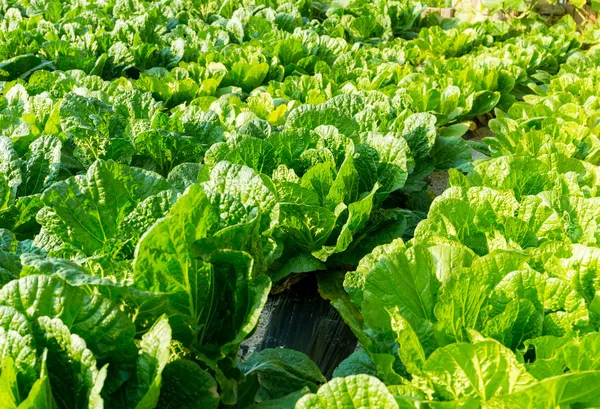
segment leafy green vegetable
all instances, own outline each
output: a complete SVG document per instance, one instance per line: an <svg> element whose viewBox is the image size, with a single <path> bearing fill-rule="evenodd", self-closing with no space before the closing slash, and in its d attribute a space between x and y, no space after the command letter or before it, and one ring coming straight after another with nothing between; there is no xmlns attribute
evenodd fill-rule
<svg viewBox="0 0 600 409"><path fill-rule="evenodd" d="M0 392L0 399L8 408L160 408L443 407L598 406L596 350L600 315L598 296L599 197L598 28L577 26L573 18L543 19L520 1L483 2L500 19L457 4L456 18L443 18L429 8L447 4L391 0L337 2L301 0L115 1L100 4L50 0L0 4ZM361 349L343 362L329 383L305 354L283 349L260 350L245 361L238 357L240 345L255 330L274 282L278 292L297 282L292 275L317 273L320 294L331 301L361 343ZM450 188L436 198L429 190L430 175L449 172ZM474 143L469 132L488 121L495 137ZM473 162L471 146L486 154L486 159Z"/></svg>
<svg viewBox="0 0 600 409"><path fill-rule="evenodd" d="M253 260L247 253L232 248L222 247L211 253L194 254L193 245L219 233L217 208L212 206L207 195L199 185L192 185L163 219L159 220L142 238L137 248L134 263L134 287L142 291L155 293L157 297L166 297L159 307L153 304L148 314L168 313L175 338L190 346L206 346L208 353L216 359L236 351L236 347L249 334L256 324L270 287L270 279L263 275L253 276Z"/></svg>

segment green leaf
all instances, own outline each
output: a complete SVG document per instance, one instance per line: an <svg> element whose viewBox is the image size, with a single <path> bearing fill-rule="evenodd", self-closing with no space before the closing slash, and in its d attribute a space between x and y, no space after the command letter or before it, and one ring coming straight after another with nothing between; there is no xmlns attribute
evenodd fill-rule
<svg viewBox="0 0 600 409"><path fill-rule="evenodd" d="M460 136L439 136L436 140L434 145L431 151L431 155L433 159L435 169L442 170L453 168L466 172L471 169L472 154L467 141Z"/></svg>
<svg viewBox="0 0 600 409"><path fill-rule="evenodd" d="M338 108L322 105L301 105L289 113L285 126L286 129L294 129L301 128L314 129L321 125L331 125L338 129L340 133L350 137L358 130L358 123L352 118L345 115Z"/></svg>
<svg viewBox="0 0 600 409"><path fill-rule="evenodd" d="M460 123L445 127L439 130L439 135L443 137L461 137L466 134L469 129L469 122Z"/></svg>
<svg viewBox="0 0 600 409"><path fill-rule="evenodd" d="M218 216L212 207L206 195L199 185L194 185L176 203L165 218L160 220L144 234L136 249L134 263L134 284L139 290L168 294L171 300L174 317L170 317L175 339L185 339L186 344L196 338L202 326L201 321L209 319L211 311L205 311L205 306L209 306L212 301L211 292L214 287L213 267L203 260L192 256L192 243L209 235L209 229L218 221Z"/></svg>
<svg viewBox="0 0 600 409"><path fill-rule="evenodd" d="M164 369L162 374L163 380L158 403L156 407L161 408L192 409L216 409L220 401L216 382L212 376L195 363L188 360L178 359L167 364Z"/></svg>
<svg viewBox="0 0 600 409"><path fill-rule="evenodd" d="M527 371L523 364L519 363L513 353L508 349L495 341L484 341L473 344L461 343L452 344L434 351L423 366L423 373L433 384L437 393L445 400L456 400L468 397L480 399L486 402L497 396L509 394L522 390L535 380Z"/></svg>
<svg viewBox="0 0 600 409"><path fill-rule="evenodd" d="M301 205L289 203L283 203L279 205L280 216L280 220L278 228L285 234L286 239L306 252L311 252L319 250L325 243L333 231L337 219L333 213L324 207L318 206Z"/></svg>
<svg viewBox="0 0 600 409"><path fill-rule="evenodd" d="M53 395L60 408L103 409L103 400L100 396L100 391L106 377L106 366L98 371L96 360L92 352L87 348L84 340L78 336L70 333L68 327L64 325L60 319L42 316L36 320L41 332L40 347L47 348L48 352L47 364L50 382L52 386Z"/></svg>
<svg viewBox="0 0 600 409"><path fill-rule="evenodd" d="M377 376L377 370L367 351L363 349L359 349L347 358L343 360L333 372L333 378L362 374L374 376Z"/></svg>
<svg viewBox="0 0 600 409"><path fill-rule="evenodd" d="M40 193L57 179L60 168L61 154L62 143L56 137L50 136L42 136L34 141L30 146L30 151L27 156L25 164L25 176L22 184L19 188L19 195L24 196Z"/></svg>
<svg viewBox="0 0 600 409"><path fill-rule="evenodd" d="M113 159L119 161L129 161L134 151L131 141L123 134L126 127L125 119L119 115L113 115L110 106L96 98L83 96L73 93L67 93L60 104L60 123L63 131L78 146L74 154L88 165L99 159Z"/></svg>
<svg viewBox="0 0 600 409"><path fill-rule="evenodd" d="M514 408L542 409L556 407L569 407L570 405L583 404L593 399L597 399L600 394L600 371L586 371L577 373L570 373L545 379L528 387L507 395L502 395L488 401L483 407L487 409Z"/></svg>
<svg viewBox="0 0 600 409"><path fill-rule="evenodd" d="M12 399L17 405L22 398L27 395L37 377L36 365L38 365L38 361L36 352L32 326L25 316L11 307L1 306L0 311L2 314L2 319L0 322L0 352L3 360L2 365L9 365L6 369L6 377L4 377L4 367L2 367L2 385L1 393L5 395L7 401ZM16 381L12 382L11 369L14 369Z"/></svg>
<svg viewBox="0 0 600 409"><path fill-rule="evenodd" d="M232 85L240 86L244 91L249 92L256 88L263 82L267 75L269 70L269 65L263 62L256 64L251 64L243 62L235 62L222 83L223 86Z"/></svg>
<svg viewBox="0 0 600 409"><path fill-rule="evenodd" d="M369 220L374 203L375 194L379 186L376 184L370 194L358 201L351 203L348 207L348 218L344 224L336 242L335 246L325 246L319 251L313 253L313 255L324 262L331 254L343 252L350 246L355 234L363 228Z"/></svg>
<svg viewBox="0 0 600 409"><path fill-rule="evenodd" d="M425 363L426 355L416 331L412 328L407 320L402 317L397 306L389 311L391 322L391 326L396 335L396 341L399 345L398 354L403 363L411 374L415 375L420 373Z"/></svg>
<svg viewBox="0 0 600 409"><path fill-rule="evenodd" d="M39 408L50 409L54 409L57 407L52 395L46 367L47 351L44 351L41 357L41 370L38 378L33 384L27 394L23 395L19 390L19 378L22 374L18 372L15 362L12 358L7 356L1 366L2 370L0 377L0 400L5 405L7 409L35 409Z"/></svg>
<svg viewBox="0 0 600 409"><path fill-rule="evenodd" d="M152 409L156 407L159 398L162 381L162 373L169 359L169 350L171 342L171 329L169 325L167 316L163 315L159 319L147 333L143 335L140 344L140 355L137 360L136 367L137 382L136 395L136 399L137 403L134 409Z"/></svg>
<svg viewBox="0 0 600 409"><path fill-rule="evenodd" d="M18 404L20 403L20 394L17 376L17 369L15 366L14 360L11 356L6 356L3 361L2 366L1 364L2 371L0 375L0 400L5 404L7 409L16 409Z"/></svg>
<svg viewBox="0 0 600 409"><path fill-rule="evenodd" d="M5 81L11 81L28 72L42 63L42 61L39 57L29 54L21 55L11 58L0 63L0 80Z"/></svg>
<svg viewBox="0 0 600 409"><path fill-rule="evenodd" d="M14 147L10 138L4 136L0 136L0 156L1 160L0 165L0 172L4 177L5 182L8 186L3 189L6 189L4 195L5 195L4 202L7 203L11 203L15 198L17 189L22 182L23 178L22 161Z"/></svg>
<svg viewBox="0 0 600 409"><path fill-rule="evenodd" d="M319 384L326 382L317 365L313 362L303 353L288 349L266 349L255 353L242 363L240 367L245 376L257 376L260 387L255 397L257 402L267 401L271 399L279 399L305 387L314 392Z"/></svg>
<svg viewBox="0 0 600 409"><path fill-rule="evenodd" d="M426 395L419 389L411 385L389 385L388 389L395 397L400 409L413 409L417 407L419 401L426 400ZM440 403L447 406L439 406L447 409L452 407L450 402ZM460 409L470 409L469 406L460 404ZM431 402L432 408L436 408L435 403ZM478 407L474 405L473 409Z"/></svg>
<svg viewBox="0 0 600 409"><path fill-rule="evenodd" d="M494 107L499 103L501 94L498 92L486 91L482 91L469 95L466 102L467 107L471 106L471 110L468 114L469 117L473 118L477 116L485 114L492 111Z"/></svg>
<svg viewBox="0 0 600 409"><path fill-rule="evenodd" d="M22 401L18 407L18 409L35 409L39 408L54 409L58 407L52 394L51 387L48 375L47 364L47 352L45 351L42 356L41 372L39 377L34 384L25 400Z"/></svg>
<svg viewBox="0 0 600 409"><path fill-rule="evenodd" d="M376 166L377 180L381 186L378 193L390 193L402 188L406 182L409 170L409 161L410 151L405 140L391 135L382 136L376 135L370 135L367 139L368 146L376 150L376 155L377 159ZM359 173L360 177L364 177L361 172L359 168ZM354 164L358 167L356 159ZM373 188L369 185L369 189Z"/></svg>
<svg viewBox="0 0 600 409"><path fill-rule="evenodd" d="M243 209L246 214L259 212L261 229L267 230L273 221L270 214L276 203L276 199L272 191L266 186L264 181L257 172L248 167L223 161L215 165L210 174L210 180L202 184L214 204L220 208L221 218L225 220L227 225L238 223L239 212Z"/></svg>
<svg viewBox="0 0 600 409"><path fill-rule="evenodd" d="M324 205L333 211L341 202L347 205L357 200L359 194L358 173L351 155L346 155L346 156L338 171L336 176L324 201Z"/></svg>
<svg viewBox="0 0 600 409"><path fill-rule="evenodd" d="M60 224L51 224L50 220L40 220L48 232L56 234L64 241L82 250L89 255L100 251L118 237L120 224L137 204L152 195L169 188L167 181L155 173L118 164L112 161L97 161L90 167L85 175L76 176L54 184L44 191L41 199L58 217Z"/></svg>
<svg viewBox="0 0 600 409"><path fill-rule="evenodd" d="M5 209L0 211L0 224L8 227L20 238L33 238L35 234L39 232L40 226L36 220L37 213L44 207L40 194L35 195L19 197L14 204Z"/></svg>
<svg viewBox="0 0 600 409"><path fill-rule="evenodd" d="M199 176L202 166L202 165L195 163L182 163L171 170L168 175L167 179L173 188L182 193L191 185L199 182Z"/></svg>
<svg viewBox="0 0 600 409"><path fill-rule="evenodd" d="M596 288L596 282L600 268L600 249L576 244L571 247L572 254L568 257L552 257L546 262L544 266L547 271L554 276L562 279L569 284L577 292L579 296L584 298L587 303L591 303L595 296Z"/></svg>
<svg viewBox="0 0 600 409"><path fill-rule="evenodd" d="M600 370L600 361L598 353L600 346L600 333L594 332L595 333L590 333L580 338L575 338L562 348L562 355L566 366L574 372L596 370ZM538 350L537 345L536 347L536 353Z"/></svg>
<svg viewBox="0 0 600 409"><path fill-rule="evenodd" d="M398 405L395 400L393 395L389 392L383 383L376 378L366 375L356 375L343 378L336 378L322 386L316 394L312 394L306 395L299 400L294 409L325 409L333 407L347 409L377 408L398 409Z"/></svg>
<svg viewBox="0 0 600 409"><path fill-rule="evenodd" d="M518 299L529 300L533 307L537 310L538 314L530 317L532 321L524 328L515 330L529 332L530 337L542 335L542 325L547 326L551 323L547 320L557 314L561 316L561 330L568 332L585 324L589 317L584 299L578 296L568 285L558 278L552 277L548 278L534 271L516 271L504 277L496 287L490 298L492 310L491 314L495 315L500 311L505 311L516 308L516 304L507 305L513 300ZM551 326L543 329L544 335L559 335L554 332L559 329ZM544 314L546 319L545 323L541 323L539 314ZM520 308L528 308L522 304Z"/></svg>
<svg viewBox="0 0 600 409"><path fill-rule="evenodd" d="M272 273L272 281L276 282L291 274L300 273L309 273L309 272L326 270L326 265L314 257L308 254L301 253L291 258L281 267Z"/></svg>
<svg viewBox="0 0 600 409"><path fill-rule="evenodd" d="M466 330L470 328L474 329L479 328L480 324L484 320L491 284L486 278L479 275L472 269L453 271L452 277L443 283L438 296L438 301L435 307L435 315L437 319L438 340L442 345L453 342L465 341L467 337Z"/></svg>
<svg viewBox="0 0 600 409"><path fill-rule="evenodd" d="M335 177L335 172L334 165L329 161L317 164L310 167L302 177L300 183L302 187L310 189L316 193L321 203L317 203L317 205L323 204L333 184Z"/></svg>
<svg viewBox="0 0 600 409"><path fill-rule="evenodd" d="M135 141L136 150L146 157L150 158L155 164L157 172L165 176L178 165L185 162L191 162L200 161L202 154L208 147L199 144L190 137L167 131L158 127L156 124L156 128L150 128L136 134Z"/></svg>
<svg viewBox="0 0 600 409"><path fill-rule="evenodd" d="M372 328L387 328L391 329L390 314L400 316L411 325L428 352L435 346L433 335L434 310L436 295L439 284L436 278L433 260L428 251L423 247L418 246L407 250L399 238L392 245L388 245L366 276L362 306L362 311L366 322Z"/></svg>
<svg viewBox="0 0 600 409"><path fill-rule="evenodd" d="M542 334L543 324L543 314L537 310L532 302L526 299L514 299L509 302L503 312L495 316L488 321L483 329L482 334L495 339L515 351L525 340L537 337Z"/></svg>
<svg viewBox="0 0 600 409"><path fill-rule="evenodd" d="M403 138L407 141L413 156L417 161L427 156L433 147L435 142L437 133L435 125L436 123L436 119L433 115L425 113L418 113L410 116L406 119L402 133Z"/></svg>
<svg viewBox="0 0 600 409"><path fill-rule="evenodd" d="M138 242L143 233L149 229L157 220L165 216L170 208L177 201L177 194L172 190L164 190L143 200L136 205L127 216L123 219L119 225L119 236L128 238L128 244L131 244L131 247ZM124 249L121 253L129 255L129 245L126 250Z"/></svg>
<svg viewBox="0 0 600 409"><path fill-rule="evenodd" d="M307 387L304 388L299 390L291 393L281 398L267 401L257 404L253 405L248 409L294 409L299 399L311 392Z"/></svg>
<svg viewBox="0 0 600 409"><path fill-rule="evenodd" d="M30 323L41 317L60 318L61 324L68 326L70 332L79 336L84 340L97 358L104 359L111 357L117 359L129 356L134 345L133 340L135 329L129 318L120 309L118 304L97 294L89 294L83 289L71 286L55 276L39 275L30 275L6 284L0 291L0 305L10 306L26 316Z"/></svg>
<svg viewBox="0 0 600 409"><path fill-rule="evenodd" d="M438 112L446 117L450 120L454 119L461 111L461 107L459 107L461 94L461 91L459 87L451 85L448 85L443 91L440 96L440 103L438 108Z"/></svg>

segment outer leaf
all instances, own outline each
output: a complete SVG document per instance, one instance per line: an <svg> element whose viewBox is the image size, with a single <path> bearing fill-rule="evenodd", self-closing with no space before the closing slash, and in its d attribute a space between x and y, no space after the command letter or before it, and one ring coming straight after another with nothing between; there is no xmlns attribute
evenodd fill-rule
<svg viewBox="0 0 600 409"><path fill-rule="evenodd" d="M36 366L38 362L32 328L26 317L11 307L1 306L0 311L0 352L2 360L2 368L0 394L5 401L12 401L18 404L28 393L37 377Z"/></svg>
<svg viewBox="0 0 600 409"><path fill-rule="evenodd" d="M158 222L144 234L136 250L134 265L134 285L141 290L169 294L172 306L180 317L173 317L172 325L178 339L182 337L188 342L196 338L201 327L201 322L210 316L211 311L204 309L211 304L211 293L214 287L213 267L201 259L192 256L192 243L207 236L210 228L217 222L218 218L206 195L199 185L194 185L172 208L166 217Z"/></svg>
<svg viewBox="0 0 600 409"><path fill-rule="evenodd" d="M100 250L112 239L117 237L119 224L129 213L136 204L148 197L169 188L168 182L156 174L141 169L133 168L110 161L97 161L88 170L87 175L73 177L61 182L56 183L46 190L42 196L43 202L53 210L64 225L46 226L49 231L58 235L64 240L91 255Z"/></svg>
<svg viewBox="0 0 600 409"><path fill-rule="evenodd" d="M137 396L138 402L134 409L151 409L155 408L159 398L162 381L162 373L169 359L169 351L171 340L171 329L169 325L167 317L163 315L143 337L140 343L140 355L137 360Z"/></svg>
<svg viewBox="0 0 600 409"><path fill-rule="evenodd" d="M350 245L355 234L363 228L368 221L371 213L376 192L379 186L376 184L370 194L358 201L351 203L348 207L348 218L339 235L335 246L326 246L318 252L313 253L314 256L324 261L333 253L339 253L346 250Z"/></svg>
<svg viewBox="0 0 600 409"><path fill-rule="evenodd" d="M56 408L57 405L52 395L50 381L49 381L47 365L47 350L45 350L41 359L42 363L41 365L40 378L35 383L26 399L20 404L19 409L32 409L42 407L52 409Z"/></svg>
<svg viewBox="0 0 600 409"><path fill-rule="evenodd" d="M263 180L254 170L245 166L233 164L224 161L218 163L211 171L210 176L210 180L203 184L205 190L211 198L211 201L221 207L222 218L226 220L234 216L232 211L235 209L226 207L233 202L231 198L240 203L247 212L258 212L261 217L261 226L265 231L273 221L270 216L271 211L275 205L276 200L272 192L265 184Z"/></svg>
<svg viewBox="0 0 600 409"><path fill-rule="evenodd" d="M456 400L466 397L478 398L485 402L497 396L508 394L521 390L534 381L533 377L528 373L523 365L519 363L513 353L505 347L495 341L485 341L474 344L460 343L448 345L433 352L424 365L423 371L433 384L437 393L446 400Z"/></svg>
<svg viewBox="0 0 600 409"><path fill-rule="evenodd" d="M361 348L355 352L339 364L339 366L333 371L333 377L344 377L352 375L364 374L366 375L377 376L377 370L366 350Z"/></svg>
<svg viewBox="0 0 600 409"><path fill-rule="evenodd" d="M14 281L4 286L0 291L0 304L12 307L26 316L32 322L41 317L47 317L60 319L62 325L66 325L72 334L76 334L85 340L98 358L115 357L122 353L126 355L131 352L135 330L130 320L115 303L97 294L87 294L83 289L71 286L55 276L35 275L30 275Z"/></svg>
<svg viewBox="0 0 600 409"><path fill-rule="evenodd" d="M329 408L352 409L375 408L398 409L398 405L395 400L393 395L389 392L383 383L376 378L366 375L356 375L343 378L336 378L321 387L317 393L306 395L299 400L294 409L325 409Z"/></svg>
<svg viewBox="0 0 600 409"><path fill-rule="evenodd" d="M414 157L417 161L427 156L434 145L437 133L435 126L436 120L435 116L425 113L420 113L409 116L404 124L404 127L402 135L407 142Z"/></svg>
<svg viewBox="0 0 600 409"><path fill-rule="evenodd" d="M407 251L400 239L394 242L395 246L385 246L388 251L380 258L366 277L364 298L362 308L366 323L370 326L376 328L390 328L389 317L389 312L394 310L394 314L401 315L416 331L427 351L434 346L433 336L433 329L435 297L439 283L435 276L433 261L430 254L425 248L417 246Z"/></svg>
<svg viewBox="0 0 600 409"><path fill-rule="evenodd" d="M286 396L282 398L266 401L252 406L248 409L294 409L297 402L301 398L305 395L311 393L307 386Z"/></svg>
<svg viewBox="0 0 600 409"><path fill-rule="evenodd" d="M57 407L52 394L46 367L47 351L45 351L41 358L41 371L40 376L35 382L26 396L22 396L18 393L12 393L18 386L17 373L15 372L16 368L11 358L6 358L2 367L2 373L0 376L0 400L7 409L37 409L41 408L48 409L53 409Z"/></svg>
<svg viewBox="0 0 600 409"><path fill-rule="evenodd" d="M167 409L216 409L219 404L219 395L217 391L217 383L210 374L202 369L195 363L191 361L178 359L166 365L163 372L163 383L160 394L160 398L157 407Z"/></svg>
<svg viewBox="0 0 600 409"><path fill-rule="evenodd" d="M578 373L571 373L545 379L517 392L511 394L498 396L484 404L482 408L491 409L515 409L519 408L530 409L542 409L558 407L567 407L576 403L584 404L593 399L597 399L600 395L600 371L586 371Z"/></svg>
<svg viewBox="0 0 600 409"><path fill-rule="evenodd" d="M24 196L40 193L48 186L56 180L60 169L61 152L62 144L55 136L42 136L34 141L30 146L30 152L25 163L25 177L22 184L19 188L19 195Z"/></svg>
<svg viewBox="0 0 600 409"><path fill-rule="evenodd" d="M317 365L310 360L307 356L302 353L293 350L285 349L267 349L260 352L255 353L242 364L241 368L246 376L257 376L259 380L260 388L255 398L258 402L282 398L289 394L308 386L311 391L316 391L318 384L326 382Z"/></svg>
<svg viewBox="0 0 600 409"><path fill-rule="evenodd" d="M97 369L93 353L87 349L85 341L76 335L70 334L68 328L58 319L52 319L48 317L41 317L37 320L43 339L40 345L48 349L48 357L47 364L54 398L60 408L103 409L103 401L99 394L106 375L106 366L101 370Z"/></svg>

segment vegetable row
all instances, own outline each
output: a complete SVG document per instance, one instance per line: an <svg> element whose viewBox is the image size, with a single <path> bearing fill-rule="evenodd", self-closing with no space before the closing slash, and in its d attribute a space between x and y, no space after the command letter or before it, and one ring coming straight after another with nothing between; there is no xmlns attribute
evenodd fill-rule
<svg viewBox="0 0 600 409"><path fill-rule="evenodd" d="M360 373L376 377L388 385L388 390L371 378L359 378L364 382L376 382L380 398L396 398L388 407L464 407L501 408L596 407L600 392L596 385L600 373L595 354L599 346L598 313L599 212L596 119L598 47L571 55L557 76L505 112L498 110L490 125L496 135L488 140L491 158L478 162L466 176L451 169L450 187L432 203L427 219L417 225L413 239L406 243L399 239L377 248L360 262L358 269L345 275L343 290L335 285L335 277L322 278L322 288L359 338L364 349L356 353L338 368L338 376Z"/></svg>

